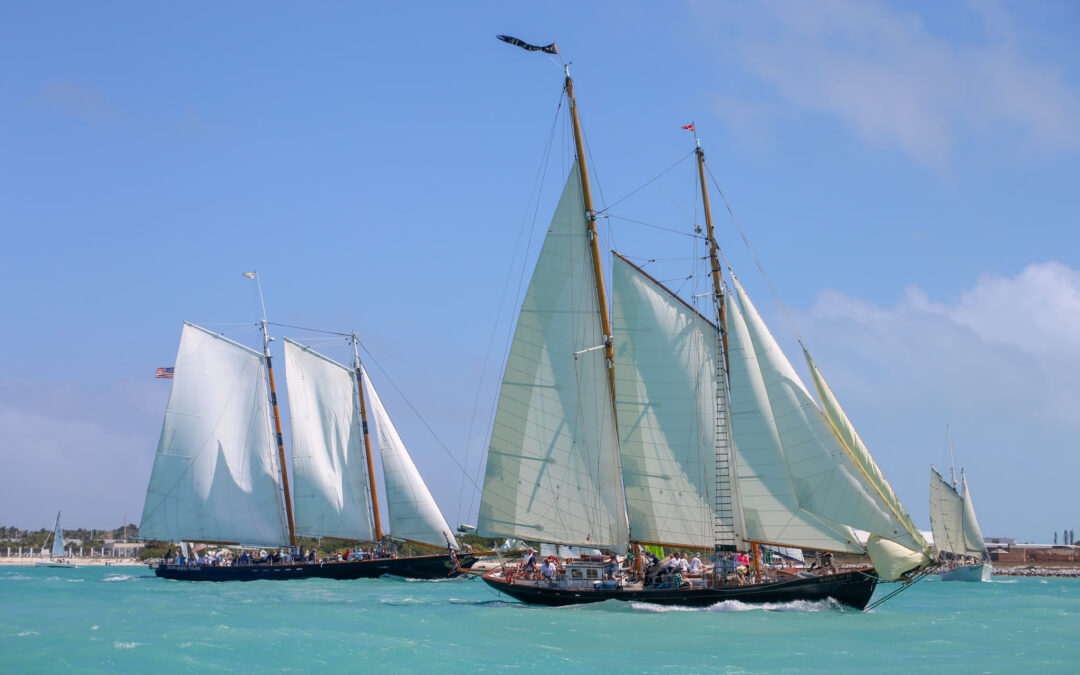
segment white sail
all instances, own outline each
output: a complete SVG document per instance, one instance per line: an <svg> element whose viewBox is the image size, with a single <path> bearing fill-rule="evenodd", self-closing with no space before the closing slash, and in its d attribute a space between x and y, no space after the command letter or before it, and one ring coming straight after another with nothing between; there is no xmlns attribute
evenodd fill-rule
<svg viewBox="0 0 1080 675"><path fill-rule="evenodd" d="M790 474L802 507L823 519L852 526L897 543L922 557L924 542L920 544L867 476L864 468L858 465L826 417L816 404L759 315L737 279L732 278L754 349ZM893 571L911 561L905 552L903 562L896 561L891 547L877 547L892 558L877 571L884 575L882 567Z"/></svg>
<svg viewBox="0 0 1080 675"><path fill-rule="evenodd" d="M988 552L976 518L970 492L963 469L962 468L963 506L963 528L966 552L967 555L986 557Z"/></svg>
<svg viewBox="0 0 1080 675"><path fill-rule="evenodd" d="M354 371L286 337L284 347L292 437L293 497L296 533L312 537L333 537L361 541L373 541L374 533L369 483Z"/></svg>
<svg viewBox="0 0 1080 675"><path fill-rule="evenodd" d="M65 554L65 545L61 525L61 513L58 511L55 527L54 535L51 552L51 557L63 557Z"/></svg>
<svg viewBox="0 0 1080 675"><path fill-rule="evenodd" d="M726 421L720 417L717 398L723 391L723 367L718 361L718 332L715 326L618 256L613 262L612 330L615 335L616 414L618 419L622 470L631 535L638 541L712 549L715 544L736 545L744 530L734 476L717 474L717 454L729 452L728 443L718 444L718 431L726 442ZM715 514L718 487L736 513ZM716 523L725 515L730 523Z"/></svg>
<svg viewBox="0 0 1080 675"><path fill-rule="evenodd" d="M608 379L600 312L596 290L578 169L576 162L565 186L536 265L519 316L500 391L489 449L477 529L484 536L511 536L533 541L625 550L627 539L627 524L618 465L618 441Z"/></svg>
<svg viewBox="0 0 1080 675"><path fill-rule="evenodd" d="M365 382L369 406L377 430L385 484L390 534L397 538L420 542L440 547L446 546L448 541L455 549L459 546L451 529L446 522L393 424L366 371L361 367L362 377Z"/></svg>
<svg viewBox="0 0 1080 675"><path fill-rule="evenodd" d="M936 470L931 467L930 498L930 517L935 546L938 550L958 554L965 554L967 550L963 524L963 499L941 476Z"/></svg>
<svg viewBox="0 0 1080 675"><path fill-rule="evenodd" d="M140 537L148 539L229 542L272 546L288 544L288 538L276 450L270 425L264 355L186 321L174 369L173 383L140 522Z"/></svg>
<svg viewBox="0 0 1080 675"><path fill-rule="evenodd" d="M885 504L894 517L903 526L903 531L894 536L881 535L916 552L928 553L931 548L914 524L905 508L893 490L845 413L807 350L803 349L806 360L827 420L846 450L851 461L861 472L865 482L873 488L881 502ZM930 562L927 554L922 563Z"/></svg>
<svg viewBox="0 0 1080 675"><path fill-rule="evenodd" d="M727 302L727 328L732 427L738 462L738 475L748 539L808 549L847 552L862 552L863 548L849 525L823 519L803 508L788 461L746 322L737 303Z"/></svg>

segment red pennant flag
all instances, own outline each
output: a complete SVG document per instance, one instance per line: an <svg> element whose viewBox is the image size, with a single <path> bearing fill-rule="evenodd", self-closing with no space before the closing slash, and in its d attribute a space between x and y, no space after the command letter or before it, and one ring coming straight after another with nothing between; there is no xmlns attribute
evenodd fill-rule
<svg viewBox="0 0 1080 675"><path fill-rule="evenodd" d="M686 130L695 131L695 128L693 123L691 123L691 124L683 126L681 128Z"/></svg>

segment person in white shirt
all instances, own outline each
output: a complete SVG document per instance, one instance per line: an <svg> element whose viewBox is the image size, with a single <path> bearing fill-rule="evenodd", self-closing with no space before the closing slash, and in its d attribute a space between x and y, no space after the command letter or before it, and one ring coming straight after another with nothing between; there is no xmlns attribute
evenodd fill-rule
<svg viewBox="0 0 1080 675"><path fill-rule="evenodd" d="M556 571L556 566L554 562L551 558L547 558L541 567L540 571L543 578L548 581L552 581Z"/></svg>
<svg viewBox="0 0 1080 675"><path fill-rule="evenodd" d="M691 559L689 566L689 572L696 574L701 573L703 568L701 559L696 555Z"/></svg>

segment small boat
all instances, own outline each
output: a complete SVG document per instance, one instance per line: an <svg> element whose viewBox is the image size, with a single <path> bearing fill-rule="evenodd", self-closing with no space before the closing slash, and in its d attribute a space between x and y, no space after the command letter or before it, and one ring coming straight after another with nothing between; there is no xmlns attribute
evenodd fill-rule
<svg viewBox="0 0 1080 675"><path fill-rule="evenodd" d="M950 467L952 480L950 485L932 465L931 470L930 493L930 516L935 546L938 550L941 567L940 577L942 581L988 582L992 575L992 565L977 521L963 467L961 473L962 491L957 488L954 460ZM948 431L950 456L952 456L951 430Z"/></svg>
<svg viewBox="0 0 1080 675"><path fill-rule="evenodd" d="M704 152L698 142L696 153L712 279L710 318L618 253L613 256L611 318L573 84L565 64L564 89L576 153L521 307L497 402L477 523L478 535L604 550L608 555L563 561L541 578L504 565L481 576L491 588L526 603L560 605L618 600L701 607L727 600L755 603L832 600L850 607L865 609L879 580L893 580L929 564L931 548L916 528L804 348L804 352L822 407L814 401L733 273L728 287L722 278L706 189ZM873 567L808 574L762 569L762 547L781 547L869 556ZM639 564L620 578L610 561L625 553L638 562L645 546L712 552L716 565L697 574L645 575ZM727 562L735 551L752 554L749 568L730 575ZM557 55L554 45L537 47L500 35L508 43ZM864 547L852 528L870 533Z"/></svg>
<svg viewBox="0 0 1080 675"><path fill-rule="evenodd" d="M318 578L353 579L393 575L425 579L440 579L458 575L475 560L470 554L458 553L458 544L400 438L358 357L356 335L352 336L354 364L349 368L287 337L284 343L292 432L293 491L287 473L265 318L262 323L265 350L261 353L191 323L184 323L168 406L143 509L139 538L246 548L290 549L279 564L195 564L175 559L154 566L156 576L173 579L211 581ZM422 556L365 555L340 561L317 561L296 555L296 536L339 538L359 542L382 542L390 536L409 542L440 552ZM374 411L388 499L389 532L384 532L380 520L367 420L368 403Z"/></svg>
<svg viewBox="0 0 1080 675"><path fill-rule="evenodd" d="M53 535L52 544L50 551L50 560L35 562L34 567L69 568L75 568L79 566L69 562L65 559L65 545L61 525L61 512L58 512Z"/></svg>

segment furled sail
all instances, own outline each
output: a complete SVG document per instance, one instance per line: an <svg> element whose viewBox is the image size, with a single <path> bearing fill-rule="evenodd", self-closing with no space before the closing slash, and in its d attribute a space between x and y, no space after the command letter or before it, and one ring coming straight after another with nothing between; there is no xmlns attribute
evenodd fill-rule
<svg viewBox="0 0 1080 675"><path fill-rule="evenodd" d="M884 495L887 484L878 472L881 484L877 485L816 404L759 315L736 277L733 283L747 325L789 470L801 505L819 517L868 531L874 544L873 535L900 545L868 546L868 552L882 578L892 578L927 561L922 536L903 521L904 510L895 511Z"/></svg>
<svg viewBox="0 0 1080 675"><path fill-rule="evenodd" d="M930 496L930 517L935 546L938 550L962 555L967 552L963 523L963 499L942 477L935 469L931 467Z"/></svg>
<svg viewBox="0 0 1080 675"><path fill-rule="evenodd" d="M963 529L967 555L987 557L988 553L975 514L970 492L963 469L961 470L963 491Z"/></svg>
<svg viewBox="0 0 1080 675"><path fill-rule="evenodd" d="M616 401L623 478L631 533L634 540L711 549L715 544L740 545L743 531L736 478L729 473L717 474L718 454L726 471L730 466L728 434L717 399L723 393L723 368L719 358L717 328L693 309L618 256L613 263L612 330L617 337L615 365ZM716 513L718 488L722 493L729 513ZM728 522L716 522L726 516Z"/></svg>
<svg viewBox="0 0 1080 675"><path fill-rule="evenodd" d="M374 532L369 485L359 413L354 371L286 337L284 346L292 438L293 493L295 528L298 534L313 537L333 537L361 541L372 541Z"/></svg>
<svg viewBox="0 0 1080 675"><path fill-rule="evenodd" d="M741 493L748 539L807 549L862 553L863 549L851 528L846 524L820 518L803 507L796 485L796 477L789 468L785 449L746 322L737 302L727 302L727 329L732 428L738 463L738 480Z"/></svg>
<svg viewBox="0 0 1080 675"><path fill-rule="evenodd" d="M442 547L449 543L457 549L458 545L451 529L446 522L393 424L366 371L361 367L370 406L377 430L386 490L386 500L390 523L390 533L395 537Z"/></svg>
<svg viewBox="0 0 1080 675"><path fill-rule="evenodd" d="M618 462L617 435L609 388L600 313L607 310L598 304L577 163L570 173L538 259L518 319L500 391L489 450L477 526L479 534L591 547L625 548L627 527Z"/></svg>
<svg viewBox="0 0 1080 675"><path fill-rule="evenodd" d="M61 525L61 513L58 511L55 527L53 542L51 552L51 557L63 557L65 554L65 545Z"/></svg>
<svg viewBox="0 0 1080 675"><path fill-rule="evenodd" d="M148 539L228 542L271 546L284 545L289 542L279 474L269 415L264 355L195 325L185 322L174 368L174 379L140 522L140 536Z"/></svg>
<svg viewBox="0 0 1080 675"><path fill-rule="evenodd" d="M889 536L879 532L879 534L913 551L923 553L924 557L920 564L924 564L930 560L928 553L931 548L912 521L908 513L891 487L832 392L808 351L804 348L804 355L807 363L827 420L846 450L853 463L858 467L866 481L873 489L895 518L903 527L903 532Z"/></svg>

